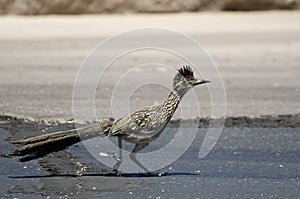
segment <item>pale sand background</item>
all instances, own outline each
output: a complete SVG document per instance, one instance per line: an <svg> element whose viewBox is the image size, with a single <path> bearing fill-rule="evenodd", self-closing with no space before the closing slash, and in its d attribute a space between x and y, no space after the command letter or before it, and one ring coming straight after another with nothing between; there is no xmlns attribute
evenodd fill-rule
<svg viewBox="0 0 300 199"><path fill-rule="evenodd" d="M126 31L138 28L149 27L167 28L186 34L202 44L218 65L224 81L227 97L227 115L232 116L253 116L275 114L292 114L300 112L299 100L300 96L300 55L300 11L271 11L269 12L257 12L187 13L158 15L144 14L118 15L44 16L35 17L0 16L0 66L1 70L0 77L0 107L1 113L39 119L55 119L72 118L72 90L77 70L84 59L98 43L111 36ZM141 100L134 104L137 108L163 100L167 96L168 90L154 88L150 96L143 90L136 94ZM194 90L201 96L201 115L193 114L186 117L193 118L199 116L204 117L210 115L209 102L209 97L203 88L198 88ZM110 107L105 106L111 101L100 92L96 94L97 100L97 111L102 113L99 117L111 117ZM141 54L134 57L129 57L124 65L138 64L147 58L147 54ZM179 62L162 57L157 57L161 63L178 67ZM173 74L158 72L157 74L169 81ZM114 86L107 82L107 89L111 90Z"/></svg>

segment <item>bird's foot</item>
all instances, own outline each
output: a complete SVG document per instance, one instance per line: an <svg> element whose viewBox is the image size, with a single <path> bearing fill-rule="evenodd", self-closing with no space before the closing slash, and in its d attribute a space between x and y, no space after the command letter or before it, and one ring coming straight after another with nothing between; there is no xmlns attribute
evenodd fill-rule
<svg viewBox="0 0 300 199"><path fill-rule="evenodd" d="M116 176L121 176L121 174L117 169L113 169L113 173L114 172Z"/></svg>

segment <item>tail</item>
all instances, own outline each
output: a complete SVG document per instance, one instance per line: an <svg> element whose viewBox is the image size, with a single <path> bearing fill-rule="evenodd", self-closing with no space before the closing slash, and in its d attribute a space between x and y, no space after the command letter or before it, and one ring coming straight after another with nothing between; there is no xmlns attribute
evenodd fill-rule
<svg viewBox="0 0 300 199"><path fill-rule="evenodd" d="M48 134L38 136L24 139L10 142L15 145L15 147L12 156L25 156L20 159L21 163L22 162L28 161L42 157L52 152L56 152L66 148L83 140L85 140L100 136L105 136L105 134L112 124L112 121L105 121L101 123L89 126L78 129L64 131Z"/></svg>

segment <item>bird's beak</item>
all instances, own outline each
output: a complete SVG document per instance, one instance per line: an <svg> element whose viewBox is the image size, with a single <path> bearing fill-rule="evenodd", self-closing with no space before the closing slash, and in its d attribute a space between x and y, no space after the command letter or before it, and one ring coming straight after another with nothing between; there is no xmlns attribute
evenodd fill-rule
<svg viewBox="0 0 300 199"><path fill-rule="evenodd" d="M207 80L200 80L196 81L193 85L194 86L202 84L208 83L211 81Z"/></svg>

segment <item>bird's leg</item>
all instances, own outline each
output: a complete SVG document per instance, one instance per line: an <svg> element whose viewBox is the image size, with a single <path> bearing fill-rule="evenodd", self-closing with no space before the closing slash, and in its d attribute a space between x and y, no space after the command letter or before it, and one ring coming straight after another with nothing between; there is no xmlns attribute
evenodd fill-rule
<svg viewBox="0 0 300 199"><path fill-rule="evenodd" d="M150 173L148 169L136 159L136 154L141 150L147 146L148 146L148 143L144 143L142 144L136 144L134 148L130 154L131 155L129 155L132 161L134 162L147 173Z"/></svg>
<svg viewBox="0 0 300 199"><path fill-rule="evenodd" d="M114 157L117 162L116 163L113 167L113 171L117 174L119 174L118 169L122 162L122 137L120 136L118 136L118 140L119 152L119 157L116 156Z"/></svg>

